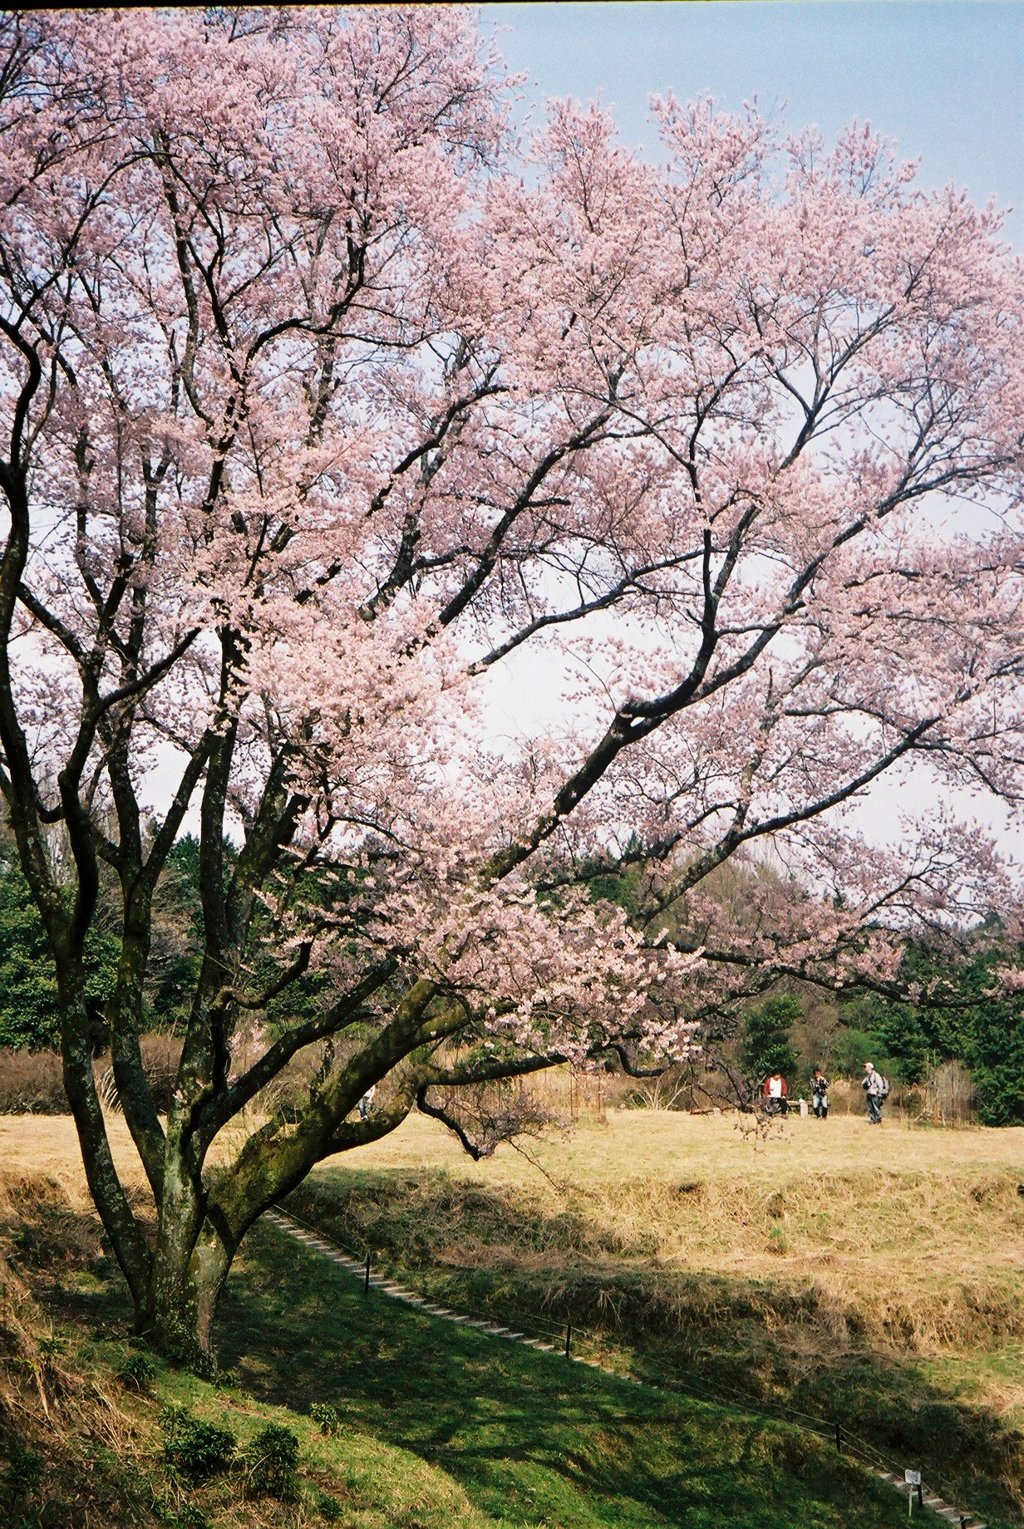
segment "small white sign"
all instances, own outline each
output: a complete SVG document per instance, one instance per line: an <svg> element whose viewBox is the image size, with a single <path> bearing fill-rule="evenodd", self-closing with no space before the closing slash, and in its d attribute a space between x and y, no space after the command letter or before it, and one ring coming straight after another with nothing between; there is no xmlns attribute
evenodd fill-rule
<svg viewBox="0 0 1024 1529"><path fill-rule="evenodd" d="M905 1469L905 1481L907 1485L915 1487L920 1486L922 1481L921 1472L916 1470Z"/></svg>

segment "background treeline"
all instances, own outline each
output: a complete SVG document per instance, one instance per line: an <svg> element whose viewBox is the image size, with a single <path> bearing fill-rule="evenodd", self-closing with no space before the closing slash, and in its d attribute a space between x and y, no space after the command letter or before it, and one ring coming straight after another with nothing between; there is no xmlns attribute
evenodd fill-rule
<svg viewBox="0 0 1024 1529"><path fill-rule="evenodd" d="M56 982L41 920L20 868L9 830L0 825L0 1047L39 1050L59 1046ZM173 1031L183 1021L198 970L201 952L198 841L185 837L172 848L168 869L157 892L147 994L147 1016L154 1030ZM116 980L120 930L115 900L101 895L100 914L87 942L86 995L94 1022L94 1050L98 1053L106 1048L103 1005ZM63 848L56 838L50 852L59 861Z"/></svg>
<svg viewBox="0 0 1024 1529"><path fill-rule="evenodd" d="M864 1060L871 1059L908 1098L955 1092L950 1115L995 1126L1024 1124L1024 995L1000 998L1002 968L1024 966L1024 949L1007 939L995 913L974 929L938 931L933 945L908 940L894 990L915 995L915 1001L902 1001L879 991L837 992L807 982L780 980L764 995L752 996L705 1023L706 1059L649 1090L637 1089L637 1098L685 1108L704 1103L749 1104L766 1075L779 1070L788 1080L791 1095L809 1095L811 1072L818 1066L832 1079L862 1080ZM763 863L733 861L712 874L716 896L741 928L752 884L780 882L779 874ZM636 868L610 875L597 863L581 868L593 894L620 904L631 916L642 917L645 901L644 872ZM662 896L660 901L671 909L654 924L695 949L705 943L701 929L688 924L687 907ZM752 995L765 974L752 971Z"/></svg>
<svg viewBox="0 0 1024 1529"><path fill-rule="evenodd" d="M820 1066L830 1078L860 1079L867 1058L897 1085L934 1085L936 1075L948 1071L947 1063L959 1063L969 1076L972 1109L980 1123L995 1126L1024 1124L1024 1030L1020 1017L1021 1001L991 997L997 982L996 969L1021 953L987 943L966 951L958 960L909 946L904 961L906 980L920 986L920 1003L901 1002L872 992L837 999L799 983L748 1008L735 1040L720 1047L726 1060L734 1060L745 1080L752 1083L778 1069L788 1078L791 1092L809 1094L810 1071Z"/></svg>
<svg viewBox="0 0 1024 1529"><path fill-rule="evenodd" d="M996 1126L1024 1123L1024 1029L1020 1017L1022 1000L993 998L998 968L1018 963L1022 953L1003 939L995 919L940 954L921 945L907 945L900 985L920 995L916 1003L865 992L837 998L809 984L790 982L724 1016L711 1048L731 1086L753 1090L764 1075L777 1069L786 1075L792 1093L808 1092L811 1069L820 1065L831 1077L859 1079L867 1056L898 1085L926 1084L944 1064L958 1063L969 1073L974 1113L982 1123ZM41 923L18 864L9 830L0 822L0 1110L63 1109L60 1075L56 986ZM170 1088L178 1049L175 1039L186 1017L200 962L202 931L198 842L187 835L174 846L157 892L147 990L147 1068ZM116 978L120 931L111 897L91 936L87 964L87 995L94 1018L94 1048L100 1070L108 1045L103 1006ZM590 877L594 894L621 902L632 913L637 890L633 878ZM289 993L288 1014L314 1008L319 996L313 983ZM710 1070L703 1080L703 1093L728 1097ZM661 1091L663 1102L693 1099L688 1089ZM271 1034L279 1017L269 1011L262 1022ZM263 1038L263 1031L247 1039L255 1047Z"/></svg>

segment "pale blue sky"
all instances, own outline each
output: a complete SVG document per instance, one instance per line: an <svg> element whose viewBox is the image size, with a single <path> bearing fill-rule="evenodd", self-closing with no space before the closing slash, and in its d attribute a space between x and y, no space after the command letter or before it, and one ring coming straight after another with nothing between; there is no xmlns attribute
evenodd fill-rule
<svg viewBox="0 0 1024 1529"><path fill-rule="evenodd" d="M645 120L647 95L672 89L685 101L709 92L728 109L755 98L767 114L786 101L785 123L794 129L814 122L829 137L854 116L897 140L903 157L921 160L922 183L964 185L979 203L994 195L1000 206L1016 208L1007 221L1007 237L1024 252L1024 0L659 0L606 0L602 3L486 3L479 8L483 31L501 27L498 45L512 68L526 72L531 102L554 94L601 100L614 114L626 142L652 149L656 143Z"/></svg>

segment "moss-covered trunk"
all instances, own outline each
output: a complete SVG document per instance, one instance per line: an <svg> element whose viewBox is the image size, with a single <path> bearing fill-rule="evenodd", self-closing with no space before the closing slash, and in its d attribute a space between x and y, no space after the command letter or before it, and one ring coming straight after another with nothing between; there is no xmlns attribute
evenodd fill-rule
<svg viewBox="0 0 1024 1529"><path fill-rule="evenodd" d="M210 1222L203 1222L193 1236L181 1225L168 1237L162 1238L153 1261L153 1277L145 1309L137 1313L137 1325L162 1354L205 1375L217 1368L212 1334L217 1307L234 1251Z"/></svg>
<svg viewBox="0 0 1024 1529"><path fill-rule="evenodd" d="M216 1205L193 1154L194 1137L172 1114L167 1131L156 1237L152 1255L151 1272L144 1301L136 1304L136 1323L159 1350L171 1358L207 1374L215 1367L213 1327L217 1304L239 1240Z"/></svg>

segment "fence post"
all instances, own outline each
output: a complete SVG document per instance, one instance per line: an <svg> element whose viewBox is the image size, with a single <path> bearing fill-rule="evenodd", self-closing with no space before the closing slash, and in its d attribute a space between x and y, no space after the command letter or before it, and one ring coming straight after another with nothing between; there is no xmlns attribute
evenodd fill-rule
<svg viewBox="0 0 1024 1529"><path fill-rule="evenodd" d="M571 1340L572 1330L571 1323L567 1323L566 1329L565 1346L565 1356L567 1359L571 1358Z"/></svg>
<svg viewBox="0 0 1024 1529"><path fill-rule="evenodd" d="M370 1281L371 1259L369 1252L366 1256L364 1280L364 1297L368 1296L370 1287Z"/></svg>

